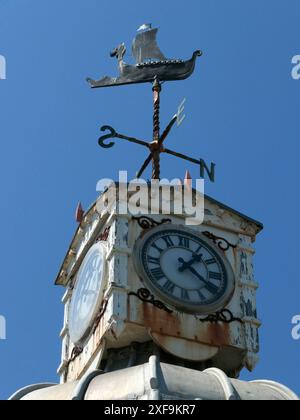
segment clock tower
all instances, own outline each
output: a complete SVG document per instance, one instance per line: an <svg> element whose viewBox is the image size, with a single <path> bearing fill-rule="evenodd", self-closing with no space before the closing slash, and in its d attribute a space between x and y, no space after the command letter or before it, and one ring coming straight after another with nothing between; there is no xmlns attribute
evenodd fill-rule
<svg viewBox="0 0 300 420"><path fill-rule="evenodd" d="M258 336L259 322L256 306L256 291L258 287L253 268L254 244L257 234L263 229L260 223L207 196L205 196L205 220L200 226L186 226L186 215L169 214L150 217L144 208L140 216L121 215L117 213L118 201L113 206L114 210L98 212L97 202L84 214L55 283L67 288L63 301L65 308L65 320L61 336L63 344L62 362L59 368L62 383L80 379L88 372L98 369L108 372L147 362L150 353L158 354L161 360L200 370L216 367L236 378L244 367L252 371L258 360L259 343Z"/></svg>
<svg viewBox="0 0 300 420"><path fill-rule="evenodd" d="M261 223L192 188L192 180L188 173L184 182L170 188L167 196L165 187L153 188L161 180L160 155L165 153L198 166L201 177L215 183L216 165L164 147L164 142L175 125L180 125L184 119L184 101L179 107L177 112L164 131L160 133L160 98L163 82L185 80L193 74L197 59L202 54L198 49L187 61L166 58L159 48L156 39L159 30L143 24L134 40L132 50L136 63L132 65L124 63L126 48L122 43L110 54L118 59L119 77L105 77L99 80L87 79L92 88L99 88L152 82L153 98L153 138L148 142L121 134L109 126L102 126L99 146L110 150L118 139L144 147L149 154L136 176L138 181L152 162L152 180L135 190L126 182L112 183L104 189L98 200L85 212L80 204L76 212L77 228L56 279L56 285L66 289L62 301L65 308L63 328L61 332L62 354L59 369L60 385L44 384L31 386L17 392L11 399L16 400L246 400L299 400L294 393L282 385L269 381L244 382L238 380L241 370L245 368L252 372L258 362L260 322L256 303L256 293L259 286L254 270L255 240L263 228ZM198 222L191 223L190 207L178 201L187 190L190 194L190 206L200 205ZM138 212L129 211L128 204L142 189L148 200L138 199Z"/></svg>

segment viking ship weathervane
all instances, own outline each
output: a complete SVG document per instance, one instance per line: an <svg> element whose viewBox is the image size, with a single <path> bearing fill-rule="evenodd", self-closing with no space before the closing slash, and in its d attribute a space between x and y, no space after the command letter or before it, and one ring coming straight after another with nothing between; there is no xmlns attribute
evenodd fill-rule
<svg viewBox="0 0 300 420"><path fill-rule="evenodd" d="M135 65L125 63L124 58L126 51L126 47L124 43L120 44L117 48L112 51L110 55L117 58L120 76L116 77L112 77L106 76L99 80L86 79L92 88L100 88L145 83L153 83L153 100L154 104L153 123L153 141L149 142L144 141L117 133L111 126L103 126L100 130L110 132L99 138L99 145L103 148L110 148L114 146L114 142L106 144L105 142L109 139L117 138L141 145L148 148L150 152L148 157L137 174L139 179L152 161L152 179L160 179L160 153L166 153L187 161L194 163L200 166L200 176L204 177L207 172L210 181L214 182L215 178L215 164L211 163L209 167L203 159L195 159L169 149L164 147L164 143L174 125L183 121L184 104L181 104L177 113L172 119L162 135L160 133L160 96L163 82L183 80L188 78L194 73L197 58L203 54L200 50L195 51L191 59L187 61L176 59L167 59L159 48L156 40L158 31L157 27L153 29L151 24L144 24L139 28L138 33L133 42L132 51L134 57L136 61Z"/></svg>

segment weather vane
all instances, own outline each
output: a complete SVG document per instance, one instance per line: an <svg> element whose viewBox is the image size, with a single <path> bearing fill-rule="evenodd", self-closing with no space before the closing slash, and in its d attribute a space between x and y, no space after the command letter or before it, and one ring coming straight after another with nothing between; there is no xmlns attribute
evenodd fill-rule
<svg viewBox="0 0 300 420"><path fill-rule="evenodd" d="M105 77L97 81L90 78L86 79L92 88L100 88L143 83L152 83L154 108L153 119L153 140L149 142L126 136L118 133L110 126L102 126L101 131L110 133L102 136L99 140L99 145L103 148L110 148L114 146L115 142L105 143L108 139L119 138L148 148L150 153L148 157L137 174L138 179L142 175L152 161L152 179L160 179L160 157L161 153L166 153L187 161L194 163L200 166L200 176L204 178L206 173L213 183L215 179L215 164L211 163L209 167L203 159L195 159L169 149L164 147L164 142L172 129L176 122L179 126L183 121L185 117L184 112L184 102L179 106L178 111L162 134L160 134L160 96L163 82L172 81L184 80L190 77L194 73L197 58L203 54L200 50L195 51L191 59L187 61L175 59L167 59L161 51L157 43L157 38L158 28L152 28L152 24L144 24L138 29L138 33L133 42L132 51L136 61L135 65L126 64L124 58L126 51L126 47L124 43L120 44L117 48L112 51L110 55L118 59L119 77Z"/></svg>

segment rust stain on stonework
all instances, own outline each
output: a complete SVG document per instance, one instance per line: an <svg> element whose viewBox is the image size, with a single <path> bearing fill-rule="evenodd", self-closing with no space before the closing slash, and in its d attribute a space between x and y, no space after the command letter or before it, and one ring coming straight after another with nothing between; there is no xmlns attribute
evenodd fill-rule
<svg viewBox="0 0 300 420"><path fill-rule="evenodd" d="M171 336L175 336L180 335L181 328L181 324L178 318L172 314L168 313L157 308L147 303L142 304L143 309L144 321L146 327L150 328L153 332L163 333Z"/></svg>
<svg viewBox="0 0 300 420"><path fill-rule="evenodd" d="M207 331L207 339L209 340L210 344L221 346L227 345L231 345L230 331L230 327L228 324L222 323L211 323L206 325Z"/></svg>
<svg viewBox="0 0 300 420"><path fill-rule="evenodd" d="M189 340L194 340L200 343L216 346L223 346L232 345L230 330L230 325L222 322L217 323L199 324L198 330L196 332L191 338L187 337L188 325L184 326L188 320L182 321L175 313L169 314L145 303L142 304L144 325L152 331L160 334L164 334L168 336L179 337Z"/></svg>

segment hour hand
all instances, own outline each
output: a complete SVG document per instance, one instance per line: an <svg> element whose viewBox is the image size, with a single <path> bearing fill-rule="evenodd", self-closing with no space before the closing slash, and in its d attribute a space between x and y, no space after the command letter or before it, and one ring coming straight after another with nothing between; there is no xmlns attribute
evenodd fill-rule
<svg viewBox="0 0 300 420"><path fill-rule="evenodd" d="M182 264L178 271L182 272L185 271L187 269L193 273L197 278L206 284L210 283L192 267L192 265L195 261L195 259L191 260L192 261L186 262L183 258L179 258L178 261ZM202 259L202 254L201 257ZM200 257L199 255L198 257Z"/></svg>
<svg viewBox="0 0 300 420"><path fill-rule="evenodd" d="M180 273L181 272L185 271L188 267L188 263L182 258L180 258L179 257L178 262L182 264L181 265L179 268Z"/></svg>
<svg viewBox="0 0 300 420"><path fill-rule="evenodd" d="M186 262L183 258L179 258L178 261L182 265L179 267L179 271L181 272L185 271L185 270L190 268L195 262L201 262L202 260L202 256L204 255L200 254L199 255L195 253L194 252L193 257L189 262Z"/></svg>

